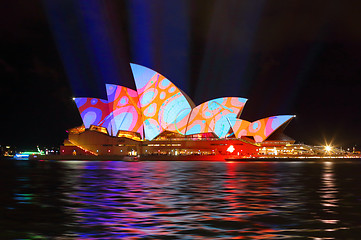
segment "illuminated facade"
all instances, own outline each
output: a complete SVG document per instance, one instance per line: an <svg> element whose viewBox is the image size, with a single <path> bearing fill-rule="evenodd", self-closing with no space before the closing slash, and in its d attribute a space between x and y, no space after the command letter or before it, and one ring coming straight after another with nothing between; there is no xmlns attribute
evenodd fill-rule
<svg viewBox="0 0 361 240"><path fill-rule="evenodd" d="M238 97L224 97L211 100L196 106L188 96L179 89L170 81L160 74L148 68L135 64L130 64L137 90L106 83L107 99L85 98L74 98L83 122L82 128L72 131L69 135L80 135L87 130L96 131L110 137L131 139L137 142L147 142L147 147L132 149L138 153L155 152L148 146L155 146L149 142L165 140L164 141L181 139L182 143L169 143L184 147L184 141L198 139L225 141L236 140L250 145L259 146L280 129L284 128L294 116L290 115L273 116L252 122L247 121L240 118L247 99ZM203 153L214 154L216 149L207 146ZM183 153L187 151L187 147L177 149L175 153ZM77 146L86 144L80 140L75 140ZM91 152L101 150L93 147L88 147ZM130 149L120 149L126 153Z"/></svg>

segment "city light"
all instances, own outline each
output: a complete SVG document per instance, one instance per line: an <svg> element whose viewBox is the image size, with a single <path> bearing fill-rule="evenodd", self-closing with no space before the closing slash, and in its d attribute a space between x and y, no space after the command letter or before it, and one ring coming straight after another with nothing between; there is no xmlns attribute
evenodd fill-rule
<svg viewBox="0 0 361 240"><path fill-rule="evenodd" d="M325 146L325 151L328 152L332 151L332 146L328 145Z"/></svg>

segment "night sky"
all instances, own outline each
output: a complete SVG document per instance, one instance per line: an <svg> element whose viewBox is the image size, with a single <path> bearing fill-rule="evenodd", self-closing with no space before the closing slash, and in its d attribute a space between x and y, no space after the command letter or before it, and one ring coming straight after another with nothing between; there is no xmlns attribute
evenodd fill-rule
<svg viewBox="0 0 361 240"><path fill-rule="evenodd" d="M286 129L285 133L299 142L314 145L319 145L331 142L338 147L361 147L361 80L361 1L318 1L290 0L286 1L244 0L171 1L167 0L87 1L51 0L37 1L12 0L2 2L0 6L0 71L1 125L0 144L9 144L24 148L38 145L59 146L66 137L66 129L81 125L81 118L71 97L105 97L103 82L114 83L130 87L134 86L128 63L133 62L153 69L168 78L192 98L196 104L219 97L237 96L249 99L240 118L251 121L275 115L293 114L297 116Z"/></svg>

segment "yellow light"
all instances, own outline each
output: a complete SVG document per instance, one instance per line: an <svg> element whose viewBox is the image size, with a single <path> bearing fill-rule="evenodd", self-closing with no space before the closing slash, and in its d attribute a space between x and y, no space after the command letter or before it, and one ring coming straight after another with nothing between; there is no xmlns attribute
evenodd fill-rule
<svg viewBox="0 0 361 240"><path fill-rule="evenodd" d="M332 147L328 145L326 145L325 148L326 151L329 152L332 150Z"/></svg>

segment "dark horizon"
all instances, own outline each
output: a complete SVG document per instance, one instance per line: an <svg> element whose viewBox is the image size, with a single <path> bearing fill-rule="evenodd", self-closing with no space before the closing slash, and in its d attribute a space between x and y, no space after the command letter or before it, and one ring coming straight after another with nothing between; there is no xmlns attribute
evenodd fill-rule
<svg viewBox="0 0 361 240"><path fill-rule="evenodd" d="M21 148L43 145L53 146L61 144L66 135L65 130L81 125L81 118L71 97L84 95L101 97L102 91L101 84L105 81L131 86L132 82L127 63L132 62L149 67L165 76L186 93L197 104L219 97L236 96L249 99L240 118L251 121L275 115L289 114L298 116L286 128L285 133L297 141L312 145L321 145L332 142L337 146L348 147L359 146L361 130L360 122L361 116L359 109L361 86L361 30L358 25L361 20L358 10L361 6L360 2L344 3L329 1L326 6L322 1L303 2L298 0L287 2L245 1L198 1L194 2L178 1L171 3L159 0L151 4L142 1L106 2L94 1L89 5L80 2L74 10L74 1L43 1L27 2L15 1L4 3L1 9L2 33L0 49L1 107L3 114L1 121L2 131L0 144L16 145ZM95 41L108 44L97 50L90 47ZM67 26L72 26L69 45L59 46L67 41ZM54 22L55 12L58 20L68 17L69 22ZM83 30L84 25L100 27L97 29ZM75 18L80 19L78 25L74 24ZM85 21L90 15L92 22ZM67 9L71 4L73 11ZM99 28L105 35L99 34Z"/></svg>

